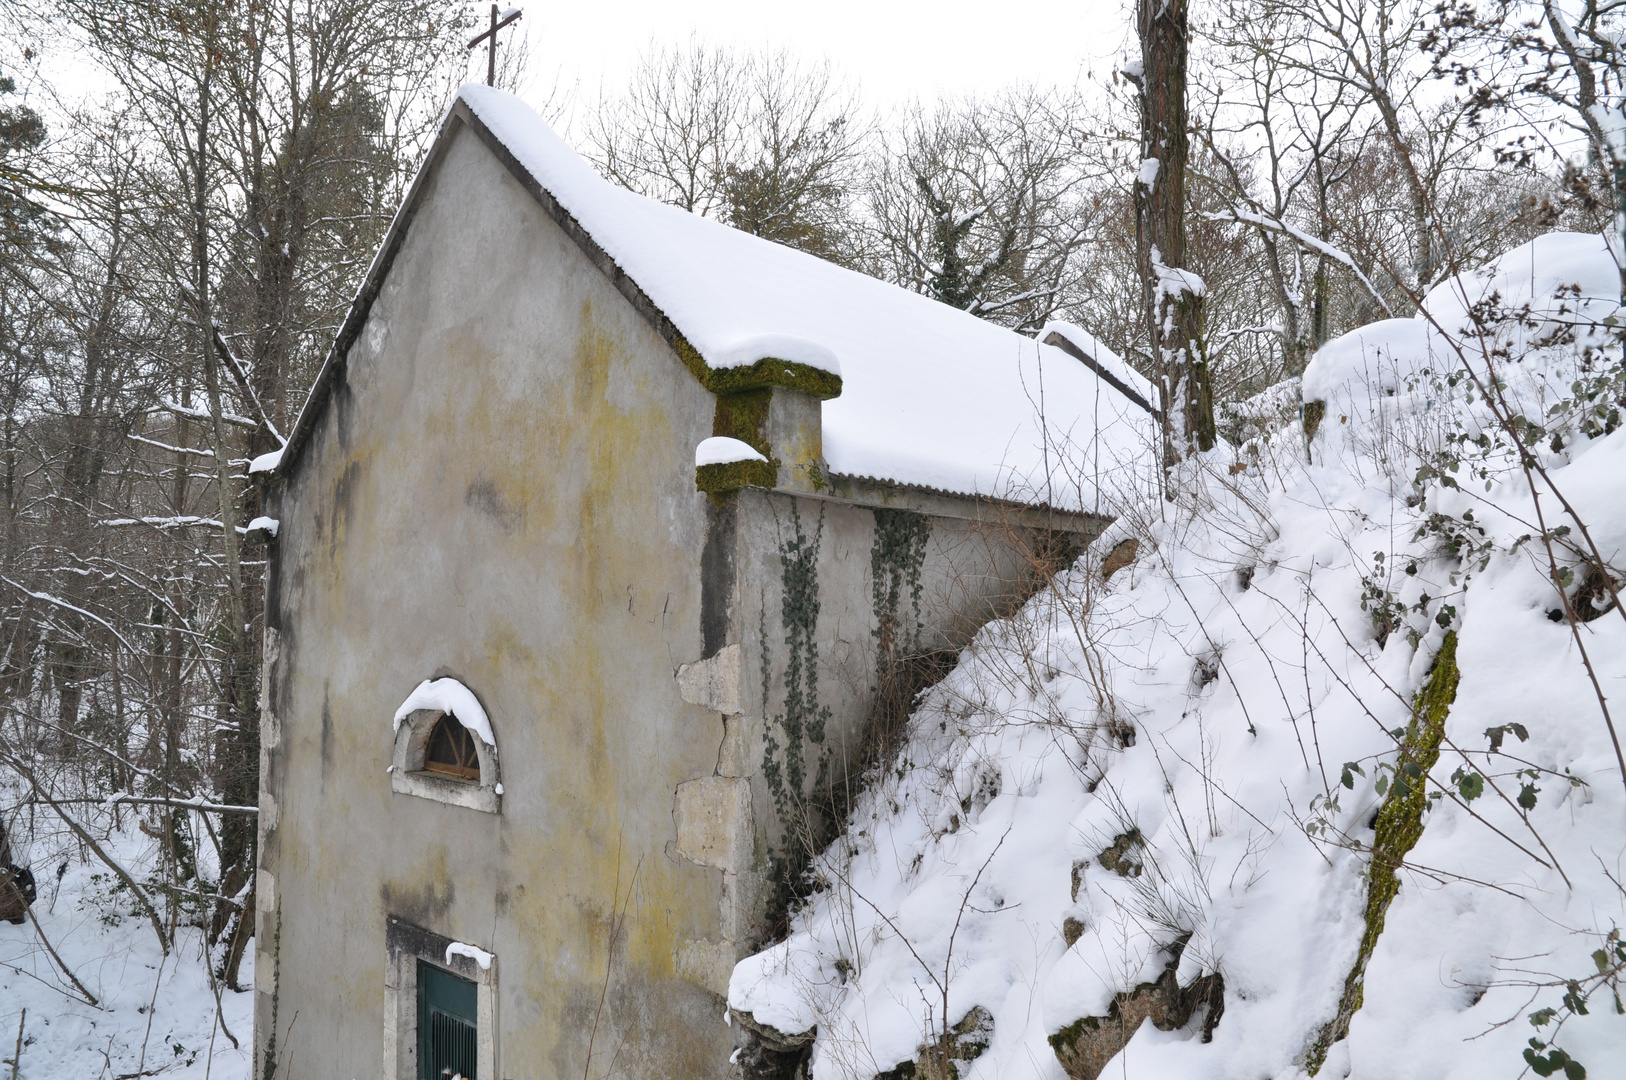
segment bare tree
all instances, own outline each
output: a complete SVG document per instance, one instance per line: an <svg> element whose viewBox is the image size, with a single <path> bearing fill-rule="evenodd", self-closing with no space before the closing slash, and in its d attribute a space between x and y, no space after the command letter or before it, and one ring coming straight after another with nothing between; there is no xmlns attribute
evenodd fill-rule
<svg viewBox="0 0 1626 1080"><path fill-rule="evenodd" d="M243 535L259 504L243 468L252 456L278 447L415 165L415 159L464 65L462 11L446 0L422 0L381 9L357 0L328 4L220 5L85 0L64 10L72 32L118 88L112 101L89 103L66 126L56 194L65 222L57 257L27 265L28 293L8 290L4 314L44 324L8 355L6 589L6 715L52 741L11 732L7 743L54 755L65 768L34 769L41 798L136 785L149 797L171 888L198 876L197 844L167 800L197 796L239 808L258 801L259 556ZM216 899L206 920L221 972L231 984L253 928L254 831L251 817L233 811L208 828L218 856L218 880L187 887ZM40 13L8 5L21 26ZM27 312L11 296L38 298Z"/></svg>
<svg viewBox="0 0 1626 1080"><path fill-rule="evenodd" d="M1570 156L1569 141L1578 137L1585 146L1584 162L1567 170L1570 199L1591 211L1613 212L1615 230L1626 242L1626 116L1626 51L1621 42L1622 16L1618 6L1586 0L1568 8L1552 0L1498 0L1482 7L1455 0L1438 6L1421 44L1433 61L1432 73L1465 88L1470 118L1477 123L1503 112L1516 122L1498 151L1502 159L1529 165L1541 150L1563 162ZM1626 299L1626 264L1622 267L1622 296Z"/></svg>
<svg viewBox="0 0 1626 1080"><path fill-rule="evenodd" d="M1086 125L1090 115L1080 95L1020 88L987 99L940 103L934 111L917 108L906 117L901 134L881 141L868 208L874 240L870 268L881 276L953 306L1017 329L1036 331L1077 291L1082 275L1082 250L1106 217L1091 185L1107 172L1105 163L1088 155L1099 139Z"/></svg>
<svg viewBox="0 0 1626 1080"><path fill-rule="evenodd" d="M604 100L587 121L591 156L604 175L630 189L763 237L837 261L853 261L856 239L852 227L852 193L856 185L866 131L853 93L837 80L829 63L803 64L784 50L739 54L693 40L685 46L649 51L641 60L624 95Z"/></svg>

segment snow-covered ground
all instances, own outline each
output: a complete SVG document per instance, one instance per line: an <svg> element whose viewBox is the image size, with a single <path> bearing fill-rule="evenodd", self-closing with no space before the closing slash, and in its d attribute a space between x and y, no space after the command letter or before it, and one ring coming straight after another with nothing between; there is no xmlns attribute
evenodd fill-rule
<svg viewBox="0 0 1626 1080"><path fill-rule="evenodd" d="M127 899L113 894L110 874L99 862L81 860L77 845L41 838L30 844L26 856L38 879L38 898L32 909L49 943L98 1005L84 1002L42 946L34 925L0 923L0 1056L8 1062L0 1070L9 1079L21 1012L26 1009L18 1080L92 1080L151 1075L180 1080L245 1080L250 1074L253 993L222 990L218 1025L215 999L202 956L201 930L180 925L174 950L165 958L150 924ZM140 880L146 876L156 845L135 829L130 812L124 812L129 829L113 835L110 851ZM242 967L243 985L252 985L252 949ZM52 812L42 809L38 820L44 825ZM241 1046L234 1049L226 1034L228 1029Z"/></svg>
<svg viewBox="0 0 1626 1080"><path fill-rule="evenodd" d="M1620 430L1621 356L1611 326L1619 277L1600 237L1553 234L1436 290L1425 305L1435 320L1387 320L1327 345L1305 373L1305 398L1327 402L1312 439L1289 410L1259 439L1187 462L1177 501L1135 500L1081 562L1011 620L984 628L948 680L924 694L900 755L865 794L845 833L815 864L821 888L792 922L792 936L735 968L730 1008L786 1035L814 1031L812 1075L866 1080L909 1060L980 1007L987 1050L956 1065L962 1078L1063 1078L1052 1036L1096 1032L1131 1014L1103 1074L1145 1080L1219 1078L1477 1078L1529 1075L1626 1077L1626 1020L1616 990L1626 955L1626 778L1599 697L1626 724L1615 693L1626 677L1626 619L1588 579L1594 551L1620 580L1626 563L1626 430ZM1418 759L1427 778L1420 840L1400 848L1399 886L1361 969L1376 828L1392 842ZM1180 987L1216 973L1223 981L1223 1013L1206 1004L1167 1032L1133 1010L1169 970ZM1435 763L1422 754L1428 718L1414 703L1425 686L1446 686L1452 647L1459 677ZM1490 298L1529 317L1498 320L1490 339L1460 332L1470 306ZM1135 559L1103 582L1101 562L1132 539ZM1532 471L1526 472L1492 406L1519 432ZM1549 550L1570 603L1585 621L1566 620Z"/></svg>

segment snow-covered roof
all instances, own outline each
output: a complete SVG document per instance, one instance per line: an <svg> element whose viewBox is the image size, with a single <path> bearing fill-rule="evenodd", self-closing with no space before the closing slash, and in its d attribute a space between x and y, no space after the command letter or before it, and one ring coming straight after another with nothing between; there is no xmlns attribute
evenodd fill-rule
<svg viewBox="0 0 1626 1080"><path fill-rule="evenodd" d="M457 100L527 175L632 282L713 371L750 365L768 356L839 376L841 392L823 403L823 453L832 473L960 493L995 496L1089 511L1100 504L1096 478L1151 461L1155 435L1149 415L1073 356L923 296L620 188L604 179L519 98L485 86L467 85Z"/></svg>

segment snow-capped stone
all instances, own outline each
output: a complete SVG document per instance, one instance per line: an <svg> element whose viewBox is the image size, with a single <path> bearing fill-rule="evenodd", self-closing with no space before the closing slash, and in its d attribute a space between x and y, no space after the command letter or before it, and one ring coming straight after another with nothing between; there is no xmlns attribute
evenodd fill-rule
<svg viewBox="0 0 1626 1080"><path fill-rule="evenodd" d="M698 444L695 451L695 467L747 461L768 462L767 458L748 444L732 437L714 436L705 439Z"/></svg>

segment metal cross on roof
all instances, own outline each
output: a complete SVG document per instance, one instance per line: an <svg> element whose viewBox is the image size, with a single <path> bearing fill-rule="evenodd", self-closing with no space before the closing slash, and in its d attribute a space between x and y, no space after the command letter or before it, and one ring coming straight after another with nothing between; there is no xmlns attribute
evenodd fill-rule
<svg viewBox="0 0 1626 1080"><path fill-rule="evenodd" d="M490 24L489 28L469 41L467 47L470 51L489 39L488 52L488 71L487 86L494 86L495 78L495 65L497 42L497 31L520 19L522 11L514 7L499 13L499 6L493 2L490 9Z"/></svg>

